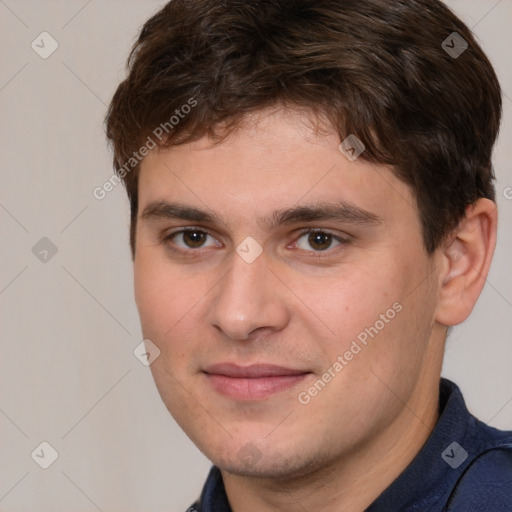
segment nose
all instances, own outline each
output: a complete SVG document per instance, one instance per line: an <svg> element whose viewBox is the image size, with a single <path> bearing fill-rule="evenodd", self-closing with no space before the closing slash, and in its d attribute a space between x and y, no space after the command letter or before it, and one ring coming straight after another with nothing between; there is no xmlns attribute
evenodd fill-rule
<svg viewBox="0 0 512 512"><path fill-rule="evenodd" d="M215 288L209 312L209 323L219 330L228 338L235 340L248 340L257 331L278 331L284 328L289 321L290 313L286 300L286 291L273 271L269 267L264 252L255 261L248 263L235 252L232 257L230 270Z"/></svg>

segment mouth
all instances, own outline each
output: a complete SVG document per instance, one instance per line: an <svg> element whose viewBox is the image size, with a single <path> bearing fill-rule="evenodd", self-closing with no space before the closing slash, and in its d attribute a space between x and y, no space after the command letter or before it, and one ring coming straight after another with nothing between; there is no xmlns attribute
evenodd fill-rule
<svg viewBox="0 0 512 512"><path fill-rule="evenodd" d="M311 372L299 369L295 369L269 364L255 364L248 366L241 366L230 363L222 363L208 367L204 372L212 388L220 394L236 400L264 400L274 394L286 391L300 384Z"/></svg>

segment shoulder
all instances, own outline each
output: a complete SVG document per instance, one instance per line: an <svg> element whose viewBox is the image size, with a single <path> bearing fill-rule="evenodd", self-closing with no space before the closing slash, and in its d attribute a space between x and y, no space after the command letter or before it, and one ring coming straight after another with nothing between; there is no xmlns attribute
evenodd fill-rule
<svg viewBox="0 0 512 512"><path fill-rule="evenodd" d="M512 512L512 437L511 442L488 450L476 457L463 473L453 491L446 509L447 512L464 512L468 511L477 512Z"/></svg>

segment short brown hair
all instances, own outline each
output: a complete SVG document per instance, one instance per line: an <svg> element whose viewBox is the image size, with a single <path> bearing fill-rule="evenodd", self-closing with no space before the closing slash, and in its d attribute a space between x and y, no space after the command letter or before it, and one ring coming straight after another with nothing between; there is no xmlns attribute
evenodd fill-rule
<svg viewBox="0 0 512 512"><path fill-rule="evenodd" d="M140 167L136 162L128 172L125 164L148 139L165 147L198 139L207 134L218 141L221 124L225 137L247 113L278 105L305 108L324 118L344 139L354 133L367 147L360 158L393 166L395 174L412 188L417 201L425 248L431 254L463 218L466 207L481 197L495 200L494 176L491 158L501 119L501 89L494 70L469 28L439 0L200 0L172 0L145 23L127 61L128 75L116 90L106 116L106 131L114 152L114 167L126 185L131 207L130 245L134 255L138 198L137 179ZM469 46L458 56L446 50L463 41ZM157 127L165 127L165 136L156 141L154 135ZM192 101L195 107L181 110ZM179 122L169 121L180 113Z"/></svg>

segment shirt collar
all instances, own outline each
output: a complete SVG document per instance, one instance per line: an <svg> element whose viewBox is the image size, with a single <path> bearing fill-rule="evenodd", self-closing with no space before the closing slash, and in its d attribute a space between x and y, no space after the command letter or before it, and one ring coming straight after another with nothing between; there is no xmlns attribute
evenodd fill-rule
<svg viewBox="0 0 512 512"><path fill-rule="evenodd" d="M466 406L460 389L452 382L446 379L441 379L439 401L439 418L432 432L423 447L413 460L394 481L377 499L367 510L367 512L388 512L389 510L432 511L442 510L458 480L472 459L468 457L458 465L461 460L469 451L474 452L475 439L471 428L471 416Z"/></svg>

